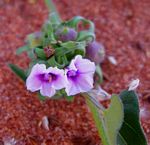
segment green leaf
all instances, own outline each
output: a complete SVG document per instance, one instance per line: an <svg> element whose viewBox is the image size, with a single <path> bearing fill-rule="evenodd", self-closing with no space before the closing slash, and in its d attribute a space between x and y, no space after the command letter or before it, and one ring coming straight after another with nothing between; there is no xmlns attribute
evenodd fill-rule
<svg viewBox="0 0 150 145"><path fill-rule="evenodd" d="M55 56L52 56L51 58L47 60L48 65L52 67L57 67L61 69L65 67L65 63L61 64L60 64L56 61Z"/></svg>
<svg viewBox="0 0 150 145"><path fill-rule="evenodd" d="M52 14L56 16L52 16L54 17L49 19L54 23L56 22L59 23L61 22L61 19L57 10L55 6L55 5L52 0L45 0L45 2L49 10L49 12L50 10Z"/></svg>
<svg viewBox="0 0 150 145"><path fill-rule="evenodd" d="M72 41L68 41L70 42L66 42L59 44L63 47L66 48L71 49L76 47L76 42Z"/></svg>
<svg viewBox="0 0 150 145"><path fill-rule="evenodd" d="M108 135L110 145L116 145L117 143L117 137L118 133L123 121L123 117L124 115L123 110L123 106L120 99L118 98L120 97L113 95L115 96L112 96L111 102L111 106L106 110L104 112L104 119L105 123L106 131Z"/></svg>
<svg viewBox="0 0 150 145"><path fill-rule="evenodd" d="M40 94L40 92L38 92L38 96L39 100L44 101L46 100L46 97Z"/></svg>
<svg viewBox="0 0 150 145"><path fill-rule="evenodd" d="M24 70L23 70L17 66L13 64L9 64L8 66L10 67L12 71L24 81L26 81L26 77L27 78L25 73Z"/></svg>
<svg viewBox="0 0 150 145"><path fill-rule="evenodd" d="M139 109L138 98L135 92L134 91L130 91L124 90L120 95L120 97L122 101L124 108L124 121L122 126L120 130L120 134L118 136L118 145L147 145L146 137L145 136L142 128L141 127L139 115Z"/></svg>
<svg viewBox="0 0 150 145"><path fill-rule="evenodd" d="M29 46L26 45L17 49L16 54L18 55L24 52L29 50Z"/></svg>
<svg viewBox="0 0 150 145"><path fill-rule="evenodd" d="M103 82L103 74L100 66L98 65L96 65L96 74L97 74L99 78L98 82L101 83Z"/></svg>
<svg viewBox="0 0 150 145"><path fill-rule="evenodd" d="M48 59L46 57L46 55L43 49L37 48L35 48L34 51L37 57L42 59L44 60Z"/></svg>
<svg viewBox="0 0 150 145"><path fill-rule="evenodd" d="M37 47L42 45L42 33L41 32L36 32L28 35L28 34L26 39L30 49ZM38 33L38 34L37 33ZM38 36L37 36L38 35Z"/></svg>
<svg viewBox="0 0 150 145"><path fill-rule="evenodd" d="M56 100L57 100L65 97L66 95L66 93L64 89L60 89L62 90L57 90L56 94L55 95L50 98Z"/></svg>
<svg viewBox="0 0 150 145"><path fill-rule="evenodd" d="M95 34L92 32L86 31L82 31L78 33L77 41L84 41L82 40L86 41L85 40L88 42L94 41L95 39Z"/></svg>
<svg viewBox="0 0 150 145"><path fill-rule="evenodd" d="M43 26L42 30L44 38L43 36L43 42L44 44L42 45L46 46L51 44L51 43L55 44L56 43L56 39L55 39L53 27L51 22L49 21L47 21Z"/></svg>
<svg viewBox="0 0 150 145"><path fill-rule="evenodd" d="M69 62L66 56L66 55L58 57L57 58L57 63L61 65L62 67L63 65L63 68L68 65L69 65Z"/></svg>
<svg viewBox="0 0 150 145"><path fill-rule="evenodd" d="M95 40L95 35L94 31L95 27L93 22L84 18L85 17L77 16L75 17L69 21L65 23L67 24L64 25L68 25L70 27L76 28L75 29L80 32L78 32L77 41L85 41L90 42L94 40ZM85 28L85 30L79 31L78 29L78 25L81 23L79 22L83 22L83 26L84 25L88 24L89 26L89 28Z"/></svg>
<svg viewBox="0 0 150 145"><path fill-rule="evenodd" d="M73 102L74 100L74 96L65 96L65 99L70 102Z"/></svg>
<svg viewBox="0 0 150 145"><path fill-rule="evenodd" d="M31 50L30 50L27 52L28 56L31 60L34 60L36 58L34 52L32 48Z"/></svg>
<svg viewBox="0 0 150 145"><path fill-rule="evenodd" d="M96 106L87 96L85 97L87 101L88 106L89 106L91 111L97 128L100 136L102 140L103 145L117 145L117 136L120 128L123 121L123 115L124 117L123 110L123 106L119 97L115 95L113 95L111 99L111 104L109 108L108 109L100 110L99 110Z"/></svg>
<svg viewBox="0 0 150 145"><path fill-rule="evenodd" d="M85 55L85 48L86 44L85 41L79 42L70 41L68 42L63 43L60 45L62 46L55 49L55 53L56 57L63 56L67 54L70 55L70 53L75 55L74 56L78 54Z"/></svg>
<svg viewBox="0 0 150 145"><path fill-rule="evenodd" d="M52 24L53 25L59 25L61 22L60 17L57 17L59 16L55 13L57 12L53 12L49 14L49 20Z"/></svg>
<svg viewBox="0 0 150 145"><path fill-rule="evenodd" d="M60 94L56 93L55 95L50 98L54 100L58 100L62 98L63 98L62 94Z"/></svg>
<svg viewBox="0 0 150 145"><path fill-rule="evenodd" d="M76 48L75 51L75 55L81 54L79 55L85 56L85 52L86 42L84 41L80 42L77 42Z"/></svg>
<svg viewBox="0 0 150 145"><path fill-rule="evenodd" d="M78 27L78 24L81 22L83 22L83 26L84 25L88 24L89 26L88 32L89 31L90 32L94 32L95 28L94 23L92 21L88 20L83 17L79 16L75 16L74 18L67 22L67 25L76 29L77 31Z"/></svg>

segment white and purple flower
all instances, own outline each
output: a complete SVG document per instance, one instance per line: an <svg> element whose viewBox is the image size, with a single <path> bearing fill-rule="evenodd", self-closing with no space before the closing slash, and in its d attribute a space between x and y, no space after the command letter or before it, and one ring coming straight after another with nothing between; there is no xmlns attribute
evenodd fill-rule
<svg viewBox="0 0 150 145"><path fill-rule="evenodd" d="M92 89L93 87L93 77L95 72L95 68L96 68L94 63L87 59L83 59L82 56L78 55L71 61L71 62L69 66L66 70L65 74L67 82L65 92L66 90L67 95L73 95L77 94L81 92L86 92Z"/></svg>
<svg viewBox="0 0 150 145"><path fill-rule="evenodd" d="M66 80L64 75L64 71L59 69L56 67L49 67L47 70L45 64L37 64L35 65L34 65L29 76L28 77L26 83L27 89L33 92L40 90L40 93L44 96L51 97L57 92L55 91L61 89L65 87Z"/></svg>
<svg viewBox="0 0 150 145"><path fill-rule="evenodd" d="M87 59L83 59L82 56L78 55L71 61L71 63L70 64L65 71L65 75L64 72L64 70L61 70L56 67L50 67L46 69L46 68L45 64L38 64L34 65L32 69L30 74L27 79L26 82L27 89L33 92L38 91L44 96L51 97L56 93L56 90L61 90L59 89L65 88L65 90L68 96L73 95L75 95L82 92L86 92L90 91L93 87L93 78L95 71L95 64L89 60Z"/></svg>

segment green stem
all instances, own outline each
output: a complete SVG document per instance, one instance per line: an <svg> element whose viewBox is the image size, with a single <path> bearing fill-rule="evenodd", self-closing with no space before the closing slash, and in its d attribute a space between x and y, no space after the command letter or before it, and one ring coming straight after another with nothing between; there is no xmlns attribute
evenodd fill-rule
<svg viewBox="0 0 150 145"><path fill-rule="evenodd" d="M101 84L103 81L103 74L100 66L98 65L96 65L96 72L99 77L99 83Z"/></svg>

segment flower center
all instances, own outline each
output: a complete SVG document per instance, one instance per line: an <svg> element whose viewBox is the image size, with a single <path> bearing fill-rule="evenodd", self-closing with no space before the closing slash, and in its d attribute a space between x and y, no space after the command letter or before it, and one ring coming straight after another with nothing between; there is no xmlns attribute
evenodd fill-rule
<svg viewBox="0 0 150 145"><path fill-rule="evenodd" d="M44 78L42 78L46 81L51 82L52 81L52 77L51 74L44 74Z"/></svg>
<svg viewBox="0 0 150 145"><path fill-rule="evenodd" d="M75 77L77 75L77 71L73 70L69 70L67 73L67 76L70 77Z"/></svg>
<svg viewBox="0 0 150 145"><path fill-rule="evenodd" d="M57 76L55 74L49 73L44 73L46 74L42 74L39 76L42 81L49 82L49 83L52 82L52 81L57 79Z"/></svg>

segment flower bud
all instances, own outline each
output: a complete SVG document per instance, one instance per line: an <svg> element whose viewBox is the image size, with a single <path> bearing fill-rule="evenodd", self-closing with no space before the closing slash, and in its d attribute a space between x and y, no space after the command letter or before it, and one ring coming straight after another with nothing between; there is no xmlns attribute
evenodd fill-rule
<svg viewBox="0 0 150 145"><path fill-rule="evenodd" d="M89 43L87 47L86 48L86 55L88 59L89 57L89 59L97 64L101 63L101 61L102 63L105 57L105 50L103 45L102 44L95 41L94 41L90 43Z"/></svg>
<svg viewBox="0 0 150 145"><path fill-rule="evenodd" d="M63 42L71 41L75 41L77 37L77 33L73 28L63 27L65 28L58 29L55 34L57 39Z"/></svg>
<svg viewBox="0 0 150 145"><path fill-rule="evenodd" d="M44 52L47 58L48 58L53 55L54 55L55 51L54 49L53 49L49 46L48 46L44 48Z"/></svg>

